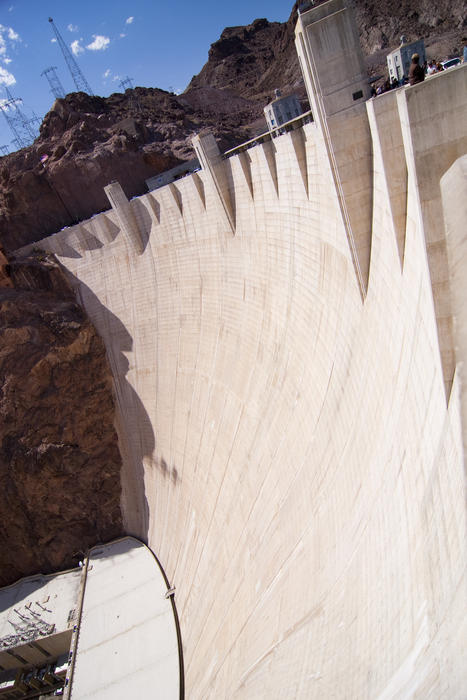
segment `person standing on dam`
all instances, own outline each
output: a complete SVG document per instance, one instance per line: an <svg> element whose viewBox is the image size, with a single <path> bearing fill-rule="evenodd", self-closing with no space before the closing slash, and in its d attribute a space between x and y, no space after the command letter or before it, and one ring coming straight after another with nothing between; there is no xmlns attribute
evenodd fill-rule
<svg viewBox="0 0 467 700"><path fill-rule="evenodd" d="M425 75L423 68L419 64L419 54L414 53L411 58L411 63L409 71L409 82L411 86L424 81Z"/></svg>

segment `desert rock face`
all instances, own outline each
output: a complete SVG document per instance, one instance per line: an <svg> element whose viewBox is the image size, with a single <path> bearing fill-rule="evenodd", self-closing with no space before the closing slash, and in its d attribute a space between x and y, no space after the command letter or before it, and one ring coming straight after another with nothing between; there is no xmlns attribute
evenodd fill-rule
<svg viewBox="0 0 467 700"><path fill-rule="evenodd" d="M297 2L287 23L270 22L266 19L257 19L250 25L242 27L229 27L223 31L219 40L212 44L209 53L208 61L198 75L193 78L187 90L202 86L227 87L235 90L237 94L250 98L261 99L263 106L273 97L275 87L287 91L295 91L304 96L305 91L294 42L294 33L297 15Z"/></svg>
<svg viewBox="0 0 467 700"><path fill-rule="evenodd" d="M0 476L2 487L0 495L0 586L26 575L57 570L76 565L81 551L98 542L106 541L122 534L120 507L120 473L121 461L113 421L114 411L111 376L103 343L83 311L76 303L71 290L58 266L50 259L29 258L10 262L6 267L3 259L0 293L0 371L2 379L0 398Z"/></svg>

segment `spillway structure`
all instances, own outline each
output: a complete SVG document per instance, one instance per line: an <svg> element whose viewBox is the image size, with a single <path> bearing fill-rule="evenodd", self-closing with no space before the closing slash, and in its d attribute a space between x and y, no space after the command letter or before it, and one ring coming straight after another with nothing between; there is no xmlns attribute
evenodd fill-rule
<svg viewBox="0 0 467 700"><path fill-rule="evenodd" d="M465 449L467 444L467 321L465 304L467 259L467 65L370 99L352 13L342 0L333 0L298 14L296 41L312 113L223 155L209 133L193 139L201 170L129 202L117 182L106 188L112 208L33 245L56 255L105 343L114 378L119 442L123 457L122 506L127 533L147 543L158 558L172 587L180 621L186 695L192 700L278 698L462 698L467 684Z"/></svg>

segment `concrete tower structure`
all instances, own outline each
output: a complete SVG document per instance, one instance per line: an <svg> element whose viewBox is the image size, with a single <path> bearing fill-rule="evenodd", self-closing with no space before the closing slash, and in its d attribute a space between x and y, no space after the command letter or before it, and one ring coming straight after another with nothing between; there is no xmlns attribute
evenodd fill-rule
<svg viewBox="0 0 467 700"><path fill-rule="evenodd" d="M333 177L362 295L365 296L368 282L372 222L372 148L365 102L370 96L370 92L363 55L360 47L353 10L343 0L330 0L324 4L300 14L296 27L296 46L313 115L322 134L333 173Z"/></svg>
<svg viewBox="0 0 467 700"><path fill-rule="evenodd" d="M223 156L210 136L194 139L202 170L127 203L119 187L110 188L112 209L35 244L56 255L69 274L76 293L104 339L114 376L119 440L124 461L122 506L128 533L149 542L174 587L183 643L187 695L190 699L317 698L463 698L467 684L465 449L467 440L465 280L466 276L465 211L457 205L467 198L467 65L365 102L367 92L351 16L341 0L331 0L298 16L297 45L315 121L298 117L290 131L274 139L267 134Z"/></svg>

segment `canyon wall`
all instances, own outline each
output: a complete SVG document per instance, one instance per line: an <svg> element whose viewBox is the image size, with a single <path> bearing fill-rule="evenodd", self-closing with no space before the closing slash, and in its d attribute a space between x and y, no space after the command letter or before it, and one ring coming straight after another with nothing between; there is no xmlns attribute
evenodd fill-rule
<svg viewBox="0 0 467 700"><path fill-rule="evenodd" d="M112 381L104 344L75 298L56 261L37 253L8 261L4 257L0 272L0 371L2 379L0 395L0 473L2 488L0 495L0 586L6 585L25 575L50 572L76 565L88 547L122 534L120 471L121 465L117 436L113 423L115 410Z"/></svg>

